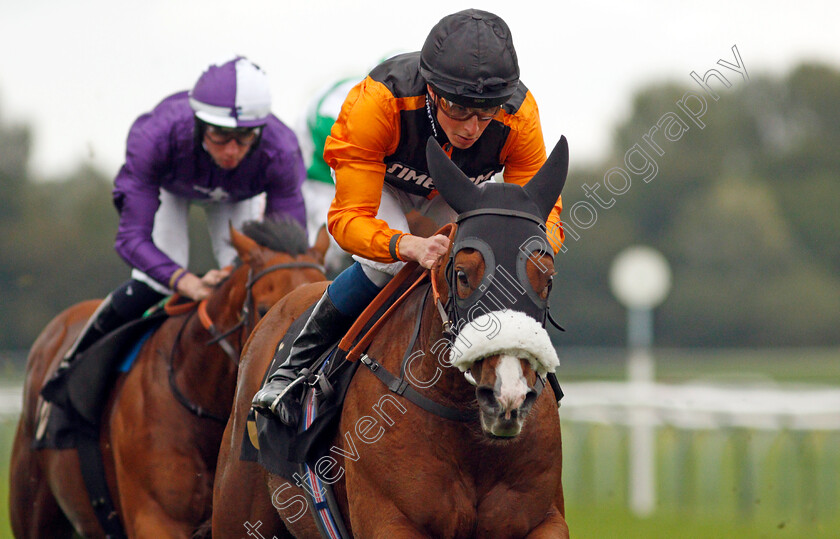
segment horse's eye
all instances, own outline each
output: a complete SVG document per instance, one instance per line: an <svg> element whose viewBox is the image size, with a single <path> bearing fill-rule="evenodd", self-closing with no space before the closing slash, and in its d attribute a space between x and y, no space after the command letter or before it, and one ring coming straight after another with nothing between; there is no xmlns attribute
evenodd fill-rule
<svg viewBox="0 0 840 539"><path fill-rule="evenodd" d="M265 316L269 310L269 307L265 306L259 306L257 310L258 316L261 318Z"/></svg>
<svg viewBox="0 0 840 539"><path fill-rule="evenodd" d="M469 280L467 274L462 270L458 270L456 276L459 284L465 287L469 287Z"/></svg>
<svg viewBox="0 0 840 539"><path fill-rule="evenodd" d="M549 295L552 288L554 277L554 275L551 275L548 280L545 287L543 289L539 295L543 298L541 299L546 299Z"/></svg>

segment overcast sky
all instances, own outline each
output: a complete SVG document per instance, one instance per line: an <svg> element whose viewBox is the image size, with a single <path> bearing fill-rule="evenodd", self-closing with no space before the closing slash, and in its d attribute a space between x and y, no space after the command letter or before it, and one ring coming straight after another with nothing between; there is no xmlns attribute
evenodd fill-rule
<svg viewBox="0 0 840 539"><path fill-rule="evenodd" d="M167 95L191 86L209 62L236 53L248 56L268 72L272 86L273 112L292 127L300 120L310 95L339 77L362 76L376 61L392 53L419 49L432 26L444 15L472 6L502 15L511 27L524 81L538 100L547 146L552 146L562 133L568 136L574 164L601 157L608 147L612 127L627 115L633 91L652 81L670 80L691 85L690 71L703 74L721 59L734 63L732 47L737 46L748 74L782 74L802 59L821 60L840 68L840 3L835 0L670 2L663 0L609 2L519 1L382 2L255 0L148 0L130 3L111 0L0 0L0 123L28 123L34 128L32 167L37 174L56 175L68 172L82 161L90 161L108 175L115 174L123 159L125 137L132 121Z"/></svg>

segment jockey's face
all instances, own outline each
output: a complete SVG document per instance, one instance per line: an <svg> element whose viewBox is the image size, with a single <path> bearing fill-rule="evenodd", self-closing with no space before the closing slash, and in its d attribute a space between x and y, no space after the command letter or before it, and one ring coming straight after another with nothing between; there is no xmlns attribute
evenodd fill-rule
<svg viewBox="0 0 840 539"><path fill-rule="evenodd" d="M244 158L258 137L259 128L245 129L232 129L208 125L204 135L204 147L214 161L220 168L228 170L236 168Z"/></svg>
<svg viewBox="0 0 840 539"><path fill-rule="evenodd" d="M455 147L461 149L468 149L479 139L483 132L490 123L491 119L486 117L483 119L477 114L473 114L465 120L458 120L451 117L444 112L439 102L441 98L435 94L431 87L427 86L429 92L431 97L436 103L436 119L446 134L451 144Z"/></svg>

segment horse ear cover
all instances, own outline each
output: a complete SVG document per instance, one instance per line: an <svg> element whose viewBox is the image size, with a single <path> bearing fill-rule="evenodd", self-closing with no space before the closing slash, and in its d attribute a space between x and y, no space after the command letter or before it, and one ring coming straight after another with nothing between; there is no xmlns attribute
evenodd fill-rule
<svg viewBox="0 0 840 539"><path fill-rule="evenodd" d="M434 138L429 136L426 149L427 163L436 188L451 207L459 214L475 209L474 205L479 197L480 190L458 167L446 154Z"/></svg>

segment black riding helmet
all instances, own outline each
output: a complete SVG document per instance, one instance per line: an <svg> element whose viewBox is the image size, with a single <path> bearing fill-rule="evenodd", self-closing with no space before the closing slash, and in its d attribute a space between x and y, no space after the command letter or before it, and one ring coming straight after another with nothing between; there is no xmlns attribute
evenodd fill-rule
<svg viewBox="0 0 840 539"><path fill-rule="evenodd" d="M446 16L432 29L423 46L420 57L420 73L437 94L461 106L485 108L504 104L518 88L520 71L517 58L509 28L505 22L495 14L475 9L469 9Z"/></svg>

